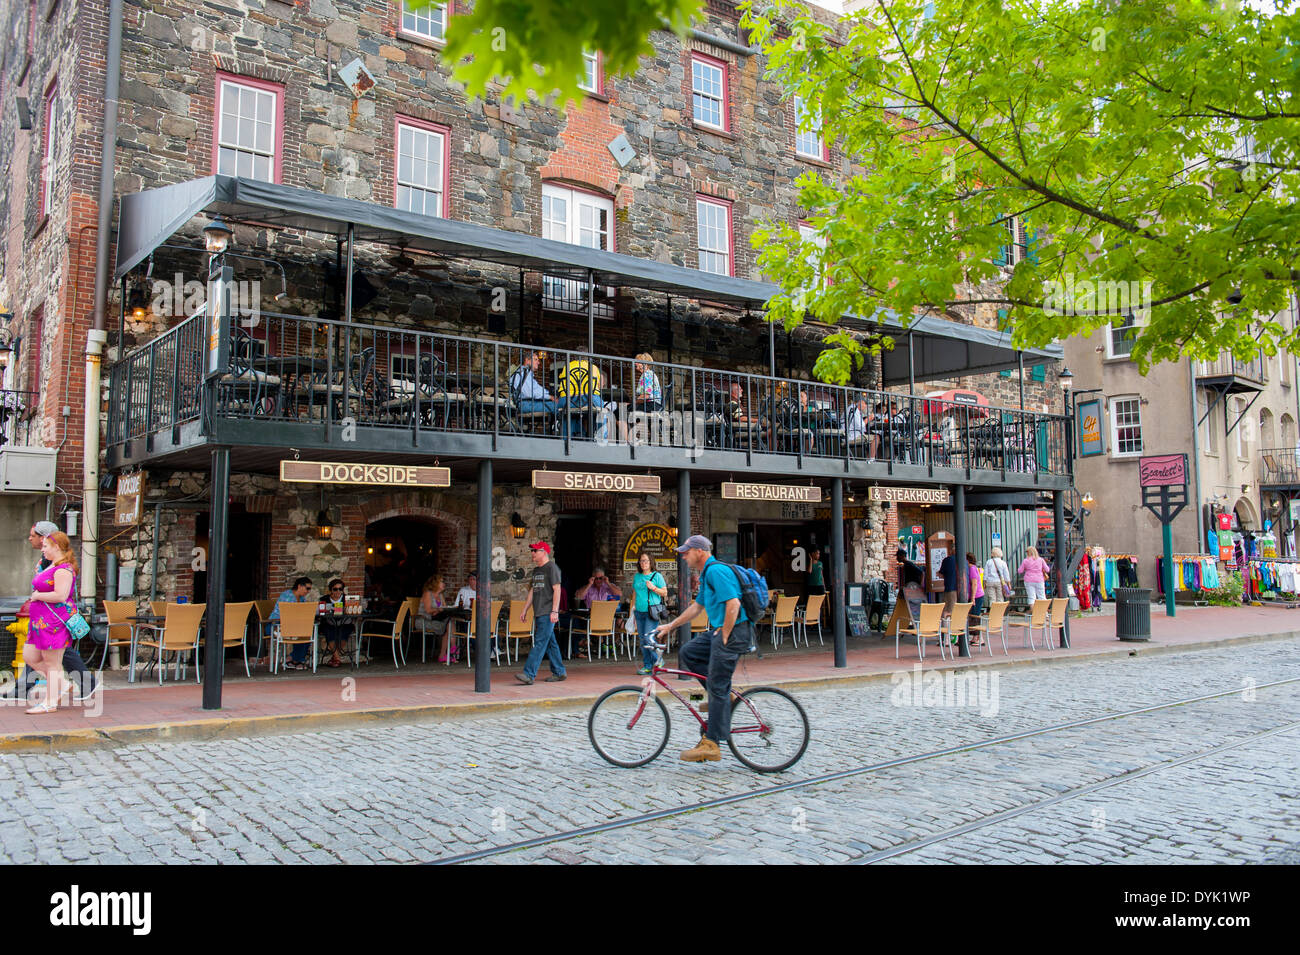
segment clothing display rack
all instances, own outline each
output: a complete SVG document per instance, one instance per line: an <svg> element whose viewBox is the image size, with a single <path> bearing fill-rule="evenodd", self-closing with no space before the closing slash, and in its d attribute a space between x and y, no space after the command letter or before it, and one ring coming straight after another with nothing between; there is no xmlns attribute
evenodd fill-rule
<svg viewBox="0 0 1300 955"><path fill-rule="evenodd" d="M1175 592L1199 592L1218 588L1220 584L1217 558L1211 555L1199 554L1173 554L1172 558L1173 566L1173 583ZM1160 594L1165 593L1164 557L1160 556L1156 558L1157 568L1157 587Z"/></svg>
<svg viewBox="0 0 1300 955"><path fill-rule="evenodd" d="M1114 554L1109 553L1102 556L1099 561L1094 557L1091 572L1094 578L1094 591L1099 592L1100 600L1112 600L1114 588L1122 586L1129 587L1138 587L1136 571L1139 559L1137 555L1120 553Z"/></svg>
<svg viewBox="0 0 1300 955"><path fill-rule="evenodd" d="M1243 583L1246 594L1257 599L1264 599L1262 594L1271 593L1294 595L1300 592L1300 560L1293 558L1261 557L1248 557L1247 562L1247 569L1243 576ZM1290 600L1287 607L1299 606L1293 596L1282 600Z"/></svg>

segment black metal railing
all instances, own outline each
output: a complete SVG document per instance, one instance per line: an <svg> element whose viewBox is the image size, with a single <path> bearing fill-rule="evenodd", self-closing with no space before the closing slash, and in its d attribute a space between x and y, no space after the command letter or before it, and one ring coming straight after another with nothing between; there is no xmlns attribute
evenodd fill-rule
<svg viewBox="0 0 1300 955"><path fill-rule="evenodd" d="M1264 449L1259 452L1259 480L1262 485L1283 485L1300 484L1300 448L1294 447L1286 448Z"/></svg>
<svg viewBox="0 0 1300 955"><path fill-rule="evenodd" d="M39 402L39 393L7 389L0 389L0 447L10 446L23 447L38 445L39 441L37 410Z"/></svg>
<svg viewBox="0 0 1300 955"><path fill-rule="evenodd" d="M1064 416L972 405L714 369L528 346L412 330L262 313L253 327L236 327L230 369L218 379L216 418L308 422L409 432L462 432L551 438L567 449L580 442L627 446L671 448L696 459L715 450L783 454L794 458L866 460L940 468L1063 475L1070 473ZM200 325L193 318L118 363L113 369L111 442L134 439L200 416Z"/></svg>
<svg viewBox="0 0 1300 955"><path fill-rule="evenodd" d="M1263 382L1267 380L1266 364L1261 356L1249 361L1241 361L1228 353L1212 361L1201 361L1196 364L1198 378L1222 378L1231 377L1244 378L1257 382Z"/></svg>

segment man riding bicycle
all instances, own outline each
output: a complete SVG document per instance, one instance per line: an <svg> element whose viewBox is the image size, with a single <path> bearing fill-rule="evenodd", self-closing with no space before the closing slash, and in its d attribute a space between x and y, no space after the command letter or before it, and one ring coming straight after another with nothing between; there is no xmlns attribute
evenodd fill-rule
<svg viewBox="0 0 1300 955"><path fill-rule="evenodd" d="M662 639L666 632L688 623L702 611L706 613L711 628L699 634L683 645L679 653L680 666L695 672L707 674L707 680L700 680L708 693L708 727L697 746L680 754L680 760L693 762L721 760L719 745L730 736L732 677L738 657L754 646L752 626L741 606L741 589L735 575L728 566L713 558L711 540L701 535L693 535L675 550L683 555L691 570L699 574L700 584L696 597L677 618L656 628L656 639Z"/></svg>

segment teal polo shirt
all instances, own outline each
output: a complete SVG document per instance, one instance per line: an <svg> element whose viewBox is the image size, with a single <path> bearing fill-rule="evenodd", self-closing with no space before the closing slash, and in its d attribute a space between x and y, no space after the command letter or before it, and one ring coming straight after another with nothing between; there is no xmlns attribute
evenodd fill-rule
<svg viewBox="0 0 1300 955"><path fill-rule="evenodd" d="M727 601L741 598L740 584L731 568L711 556L702 569L699 591L695 599L705 610L711 628L719 628L724 624ZM742 605L739 610L736 623L744 622L748 619Z"/></svg>

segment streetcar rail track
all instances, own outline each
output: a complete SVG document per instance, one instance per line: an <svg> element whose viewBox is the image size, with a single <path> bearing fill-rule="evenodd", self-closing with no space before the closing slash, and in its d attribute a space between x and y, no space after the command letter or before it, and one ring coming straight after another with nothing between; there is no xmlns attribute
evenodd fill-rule
<svg viewBox="0 0 1300 955"><path fill-rule="evenodd" d="M426 864L445 865L466 863L517 851L555 844L682 815L824 784L897 767L991 747L1030 738L1172 708L1242 694L1242 686L1231 689L1032 729L983 740L958 744L929 752L899 757L821 775L732 794L682 806L672 807L459 854L429 860ZM1135 778L1137 774L1175 765L1167 762L1103 782L1111 784ZM1278 687L1300 682L1299 677L1252 685L1255 691ZM1024 811L1050 804L1051 799L1020 808ZM1289 727L1282 727L1269 732L1281 732Z"/></svg>

